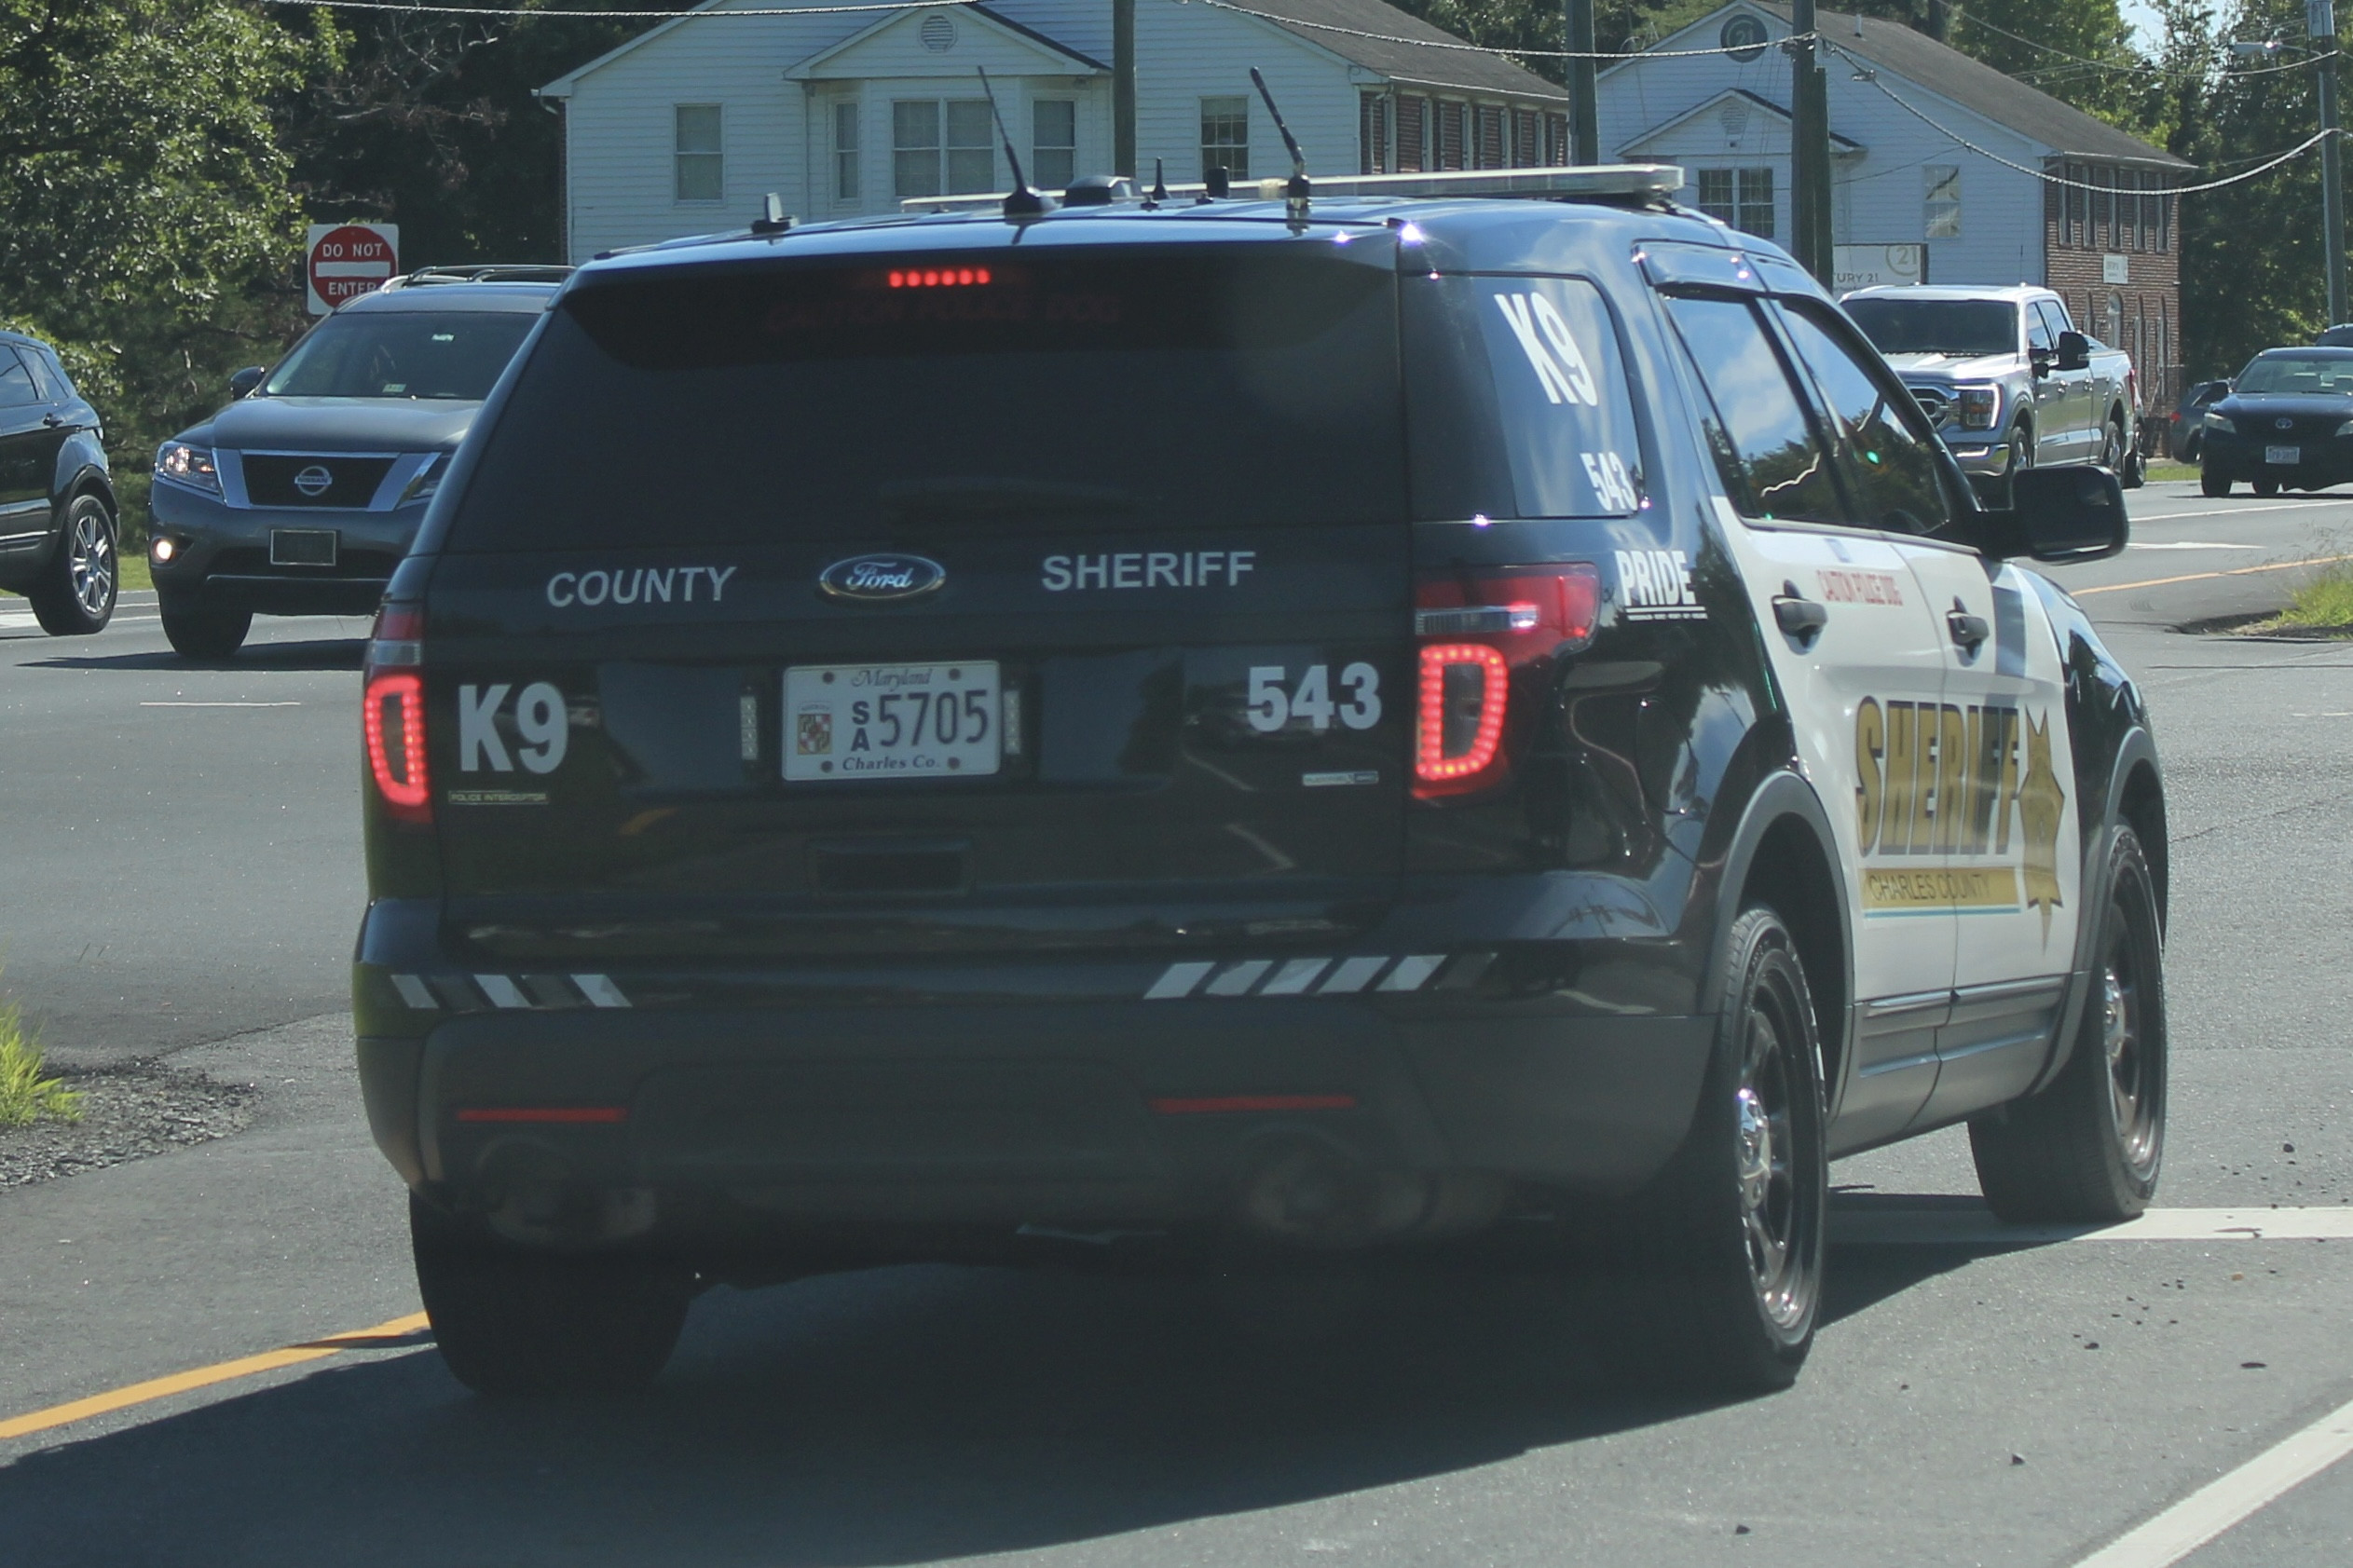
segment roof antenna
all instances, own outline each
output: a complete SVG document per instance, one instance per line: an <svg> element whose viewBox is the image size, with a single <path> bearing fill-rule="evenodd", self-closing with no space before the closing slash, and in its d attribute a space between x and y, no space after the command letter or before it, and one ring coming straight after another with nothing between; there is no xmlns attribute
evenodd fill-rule
<svg viewBox="0 0 2353 1568"><path fill-rule="evenodd" d="M1268 110L1291 157L1293 173L1286 187L1287 220L1294 226L1303 226L1307 220L1310 188L1302 150L1284 120L1258 68L1250 67L1251 77Z"/></svg>
<svg viewBox="0 0 2353 1568"><path fill-rule="evenodd" d="M1156 176L1146 205L1155 206L1169 200L1170 194L1165 184L1165 159L1156 156Z"/></svg>
<svg viewBox="0 0 2353 1568"><path fill-rule="evenodd" d="M1004 200L1003 212L1007 218L1040 215L1050 210L1047 200L1028 186L1013 143L1001 115L984 67L976 67L982 87L990 105L1013 177L1013 188Z"/></svg>

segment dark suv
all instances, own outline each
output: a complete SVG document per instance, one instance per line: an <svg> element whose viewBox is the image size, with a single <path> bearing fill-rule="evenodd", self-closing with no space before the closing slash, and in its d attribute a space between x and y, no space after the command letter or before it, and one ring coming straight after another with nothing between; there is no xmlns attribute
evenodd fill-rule
<svg viewBox="0 0 2353 1568"><path fill-rule="evenodd" d="M96 634L107 625L115 610L118 589L117 506L111 484L99 415L75 389L50 347L32 337L0 331L0 587L25 594L42 629L54 635Z"/></svg>
<svg viewBox="0 0 2353 1568"><path fill-rule="evenodd" d="M477 1389L513 1391L629 1383L661 1368L695 1289L912 1258L1029 1261L1156 1248L1176 1261L1332 1252L1484 1234L1561 1238L1590 1215L1631 1239L1676 1371L1734 1388L1791 1380L1820 1311L1829 1158L1964 1120L1995 1209L2015 1217L2113 1220L2149 1201L2164 1133L2163 803L2141 699L2073 602L2018 559L2089 560L2123 548L2123 494L2105 470L2053 467L2019 476L2017 511L1985 512L1903 386L1817 285L1777 251L1669 204L1680 170L1640 167L1459 177L1559 199L1395 199L1451 177L1369 177L1287 203L1211 199L844 224L674 244L584 266L485 413L392 581L364 666L368 905L354 964L359 1067L375 1137L410 1186L418 1278L442 1354Z"/></svg>
<svg viewBox="0 0 2353 1568"><path fill-rule="evenodd" d="M232 403L161 445L156 460L150 558L164 632L185 657L225 658L242 645L253 614L371 614L484 400L541 314L568 268L545 266L426 268L349 301L310 330L274 369L250 368L231 379Z"/></svg>

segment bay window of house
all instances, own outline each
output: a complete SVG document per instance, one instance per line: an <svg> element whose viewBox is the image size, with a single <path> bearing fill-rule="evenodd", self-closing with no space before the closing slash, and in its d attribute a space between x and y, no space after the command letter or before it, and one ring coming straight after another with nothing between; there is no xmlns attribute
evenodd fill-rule
<svg viewBox="0 0 2353 1568"><path fill-rule="evenodd" d="M861 139L860 130L860 106L856 99L839 100L831 105L832 170L833 199L838 204L856 204L861 195L860 166Z"/></svg>
<svg viewBox="0 0 2353 1568"><path fill-rule="evenodd" d="M1430 102L1427 98L1415 95L1401 95L1396 102L1395 167L1399 172L1422 172L1429 167L1426 146Z"/></svg>
<svg viewBox="0 0 2353 1568"><path fill-rule="evenodd" d="M1961 171L1957 166L1931 166L1923 168L1923 238L1930 239L1960 238L1962 233Z"/></svg>
<svg viewBox="0 0 2353 1568"><path fill-rule="evenodd" d="M1386 93L1366 92L1360 96L1360 172L1366 175L1389 172L1389 129L1390 102Z"/></svg>
<svg viewBox="0 0 2353 1568"><path fill-rule="evenodd" d="M1235 181L1249 179L1249 137L1248 99L1238 96L1203 97L1200 101L1201 157L1204 177L1211 168L1224 167Z"/></svg>
<svg viewBox="0 0 2353 1568"><path fill-rule="evenodd" d="M1033 102L1033 170L1037 187L1047 190L1066 190L1075 178L1075 100L1042 98Z"/></svg>
<svg viewBox="0 0 2353 1568"><path fill-rule="evenodd" d="M1703 169L1698 171L1698 205L1703 211L1740 230L1769 239L1774 236L1774 169L1771 166L1736 169Z"/></svg>
<svg viewBox="0 0 2353 1568"><path fill-rule="evenodd" d="M919 100L893 101L894 189L896 198L985 193L996 187L992 121L987 100Z"/></svg>
<svg viewBox="0 0 2353 1568"><path fill-rule="evenodd" d="M678 202L718 202L724 199L724 166L722 108L718 104L678 104L674 106L674 199Z"/></svg>

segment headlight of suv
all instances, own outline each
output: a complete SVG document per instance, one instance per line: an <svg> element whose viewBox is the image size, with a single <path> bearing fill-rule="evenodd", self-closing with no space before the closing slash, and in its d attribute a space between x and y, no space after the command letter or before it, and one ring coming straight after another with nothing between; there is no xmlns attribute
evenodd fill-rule
<svg viewBox="0 0 2353 1568"><path fill-rule="evenodd" d="M2204 424L2206 429L2236 435L2236 427L2231 419L2217 413L2209 411L2204 415Z"/></svg>
<svg viewBox="0 0 2353 1568"><path fill-rule="evenodd" d="M1992 387L1964 387L1958 389L1957 397L1961 427L1966 429L1991 429L1998 420L2000 400L1999 389Z"/></svg>
<svg viewBox="0 0 2353 1568"><path fill-rule="evenodd" d="M218 497L222 492L214 454L212 450L179 442L167 442L159 448L155 464L155 476Z"/></svg>

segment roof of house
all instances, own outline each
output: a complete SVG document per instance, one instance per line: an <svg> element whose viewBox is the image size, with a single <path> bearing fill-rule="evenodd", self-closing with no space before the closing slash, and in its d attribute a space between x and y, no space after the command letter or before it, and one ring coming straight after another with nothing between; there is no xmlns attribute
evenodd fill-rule
<svg viewBox="0 0 2353 1568"><path fill-rule="evenodd" d="M2060 154L2185 169L2194 165L1899 22L1817 10L1815 27L1826 46L1865 59ZM1754 8L1789 22L1787 7L1758 3Z"/></svg>
<svg viewBox="0 0 2353 1568"><path fill-rule="evenodd" d="M1383 0L1224 0L1228 7L1255 15L1384 77L1412 85L1567 102L1566 89L1499 55L1467 48L1462 38L1412 16Z"/></svg>

